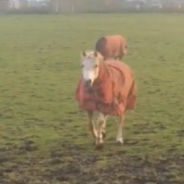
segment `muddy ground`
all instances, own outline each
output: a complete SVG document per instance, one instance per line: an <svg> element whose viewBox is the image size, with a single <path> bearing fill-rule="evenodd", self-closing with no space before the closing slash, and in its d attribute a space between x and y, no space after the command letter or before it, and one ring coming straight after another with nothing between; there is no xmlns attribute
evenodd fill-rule
<svg viewBox="0 0 184 184"><path fill-rule="evenodd" d="M35 143L30 141L19 147L8 146L0 149L0 183L5 184L27 184L68 183L75 184L88 183L101 184L105 183L110 184L173 184L183 184L184 158L184 154L179 156L175 154L174 150L170 150L164 155L158 155L157 158L152 158L147 155L143 157L137 156L127 157L129 156L124 156L125 152L121 150L115 151L106 150L106 148L102 151L95 151L88 152L84 147L76 146L69 144L58 145L45 154L43 153L39 153L38 148L33 144Z"/></svg>

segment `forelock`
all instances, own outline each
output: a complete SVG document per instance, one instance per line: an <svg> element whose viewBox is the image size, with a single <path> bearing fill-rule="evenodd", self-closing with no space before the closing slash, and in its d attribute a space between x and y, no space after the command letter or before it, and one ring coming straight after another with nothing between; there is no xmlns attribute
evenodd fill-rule
<svg viewBox="0 0 184 184"><path fill-rule="evenodd" d="M87 59L91 59L95 58L94 55L94 51L86 51L86 55L85 58Z"/></svg>
<svg viewBox="0 0 184 184"><path fill-rule="evenodd" d="M90 61L96 61L96 59L99 61L103 61L103 57L99 52L97 58L95 55L95 51L87 50L89 51L85 51L86 55L87 56L83 57L83 61L86 60L90 60L88 61L92 60Z"/></svg>

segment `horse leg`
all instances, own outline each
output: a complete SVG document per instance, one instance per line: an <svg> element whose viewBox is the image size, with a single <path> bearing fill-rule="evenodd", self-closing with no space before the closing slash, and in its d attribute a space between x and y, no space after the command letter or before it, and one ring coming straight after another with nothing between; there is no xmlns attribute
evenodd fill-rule
<svg viewBox="0 0 184 184"><path fill-rule="evenodd" d="M122 54L118 57L119 60L123 60L122 59L124 55Z"/></svg>
<svg viewBox="0 0 184 184"><path fill-rule="evenodd" d="M113 59L118 60L119 60L119 56L117 56Z"/></svg>
<svg viewBox="0 0 184 184"><path fill-rule="evenodd" d="M120 116L118 119L118 125L117 136L116 141L119 143L123 144L123 131L122 133L123 130L124 116Z"/></svg>
<svg viewBox="0 0 184 184"><path fill-rule="evenodd" d="M89 128L91 132L93 137L95 140L96 141L98 133L97 135L97 132L96 127L93 121L93 112L91 111L87 111L88 118Z"/></svg>
<svg viewBox="0 0 184 184"><path fill-rule="evenodd" d="M104 140L106 136L106 119L105 119L103 124L102 127L102 136Z"/></svg>
<svg viewBox="0 0 184 184"><path fill-rule="evenodd" d="M103 140L106 136L106 122L107 116L106 116L103 114L99 115L101 116L100 119L101 117L100 122L99 131L101 132Z"/></svg>
<svg viewBox="0 0 184 184"><path fill-rule="evenodd" d="M97 119L98 125L98 133L97 144L97 148L102 148L103 146L105 135L106 131L105 133L106 129L106 116L104 114L100 113Z"/></svg>

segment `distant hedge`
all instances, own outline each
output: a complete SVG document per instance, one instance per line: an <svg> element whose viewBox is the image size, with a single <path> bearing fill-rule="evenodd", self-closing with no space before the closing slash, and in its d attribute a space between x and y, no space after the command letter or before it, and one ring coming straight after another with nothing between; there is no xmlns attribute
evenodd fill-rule
<svg viewBox="0 0 184 184"><path fill-rule="evenodd" d="M19 8L10 8L10 6L9 1L5 0L4 1L0 0L0 13L15 14L43 14L64 13L69 13L67 14L76 13L157 13L183 13L184 11L184 5L183 5L179 8L170 4L164 4L162 8L146 8L146 6L141 6L143 7L136 8L136 2L131 3L131 4L125 1L111 0L52 0L48 2L43 6L39 2L37 6L31 7L27 1L20 1L19 6Z"/></svg>

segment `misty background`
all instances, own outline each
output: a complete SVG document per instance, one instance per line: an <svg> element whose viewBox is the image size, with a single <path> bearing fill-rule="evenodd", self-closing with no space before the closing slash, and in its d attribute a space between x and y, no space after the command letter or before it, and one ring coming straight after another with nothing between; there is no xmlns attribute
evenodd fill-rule
<svg viewBox="0 0 184 184"><path fill-rule="evenodd" d="M32 14L36 13L45 14L66 14L87 13L112 13L141 12L168 12L175 13L173 12L179 13L184 12L184 0L0 0L0 14L11 14L9 13L26 14L30 13Z"/></svg>

